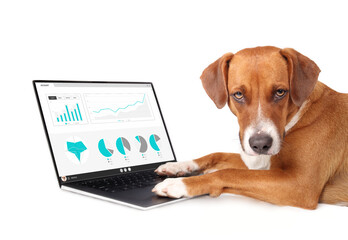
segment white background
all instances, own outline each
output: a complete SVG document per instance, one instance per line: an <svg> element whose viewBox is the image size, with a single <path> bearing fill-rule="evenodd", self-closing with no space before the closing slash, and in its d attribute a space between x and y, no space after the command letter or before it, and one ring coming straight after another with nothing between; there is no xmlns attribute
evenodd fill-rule
<svg viewBox="0 0 348 240"><path fill-rule="evenodd" d="M0 239L120 239L128 237L172 239L178 239L219 237L239 239L251 237L258 238L281 239L329 237L334 240L346 237L348 208L320 204L317 210L310 211L289 207L281 207L240 196L224 195L216 199L203 197L144 212L62 191L58 187L31 83L35 79L153 81L179 162L217 151L235 151L239 145L234 139L238 130L236 120L227 108L217 110L202 88L199 77L205 67L226 52L235 52L243 48L267 45L294 48L314 60L322 70L319 79L337 91L348 92L347 62L348 46L347 26L348 18L344 1L288 1L284 4L279 1L169 1L19 1L13 0L0 2L0 21L1 139L1 195L0 214L2 221Z"/></svg>

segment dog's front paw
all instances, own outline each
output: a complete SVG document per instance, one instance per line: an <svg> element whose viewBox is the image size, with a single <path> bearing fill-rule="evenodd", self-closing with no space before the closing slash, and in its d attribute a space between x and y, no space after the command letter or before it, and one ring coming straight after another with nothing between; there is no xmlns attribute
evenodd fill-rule
<svg viewBox="0 0 348 240"><path fill-rule="evenodd" d="M183 183L182 178L167 178L162 182L158 184L153 188L152 192L156 193L157 195L165 197L178 198L185 197L189 197L187 192L186 185Z"/></svg>
<svg viewBox="0 0 348 240"><path fill-rule="evenodd" d="M158 167L155 171L156 173L160 175L175 176L183 176L194 172L199 170L199 168L197 164L193 161L187 161L185 162L167 163Z"/></svg>

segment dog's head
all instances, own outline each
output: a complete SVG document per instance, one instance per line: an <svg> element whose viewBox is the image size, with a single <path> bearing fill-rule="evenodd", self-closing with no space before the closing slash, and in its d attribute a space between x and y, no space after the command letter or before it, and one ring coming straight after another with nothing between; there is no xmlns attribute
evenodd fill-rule
<svg viewBox="0 0 348 240"><path fill-rule="evenodd" d="M245 153L249 155L275 155L280 151L282 139L284 138L286 125L296 113L311 93L317 81L320 70L314 62L305 56L292 49L281 49L273 47L258 47L256 48L244 49L235 54L227 53L206 68L203 72L201 78L204 88L209 96L214 102L218 108L222 108L227 103L231 111L237 116L240 127L240 138L242 147Z"/></svg>

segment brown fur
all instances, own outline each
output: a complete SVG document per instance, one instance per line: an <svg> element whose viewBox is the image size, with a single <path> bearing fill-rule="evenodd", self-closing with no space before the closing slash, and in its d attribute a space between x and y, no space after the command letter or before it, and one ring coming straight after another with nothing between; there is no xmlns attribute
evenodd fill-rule
<svg viewBox="0 0 348 240"><path fill-rule="evenodd" d="M312 60L292 49L280 49L273 47L260 47L251 49L246 49L234 54L226 54L205 69L201 77L205 90L217 107L221 108L227 103L231 111L237 116L240 127L240 137L242 141L244 130L256 117L258 104L261 104L264 116L273 120L283 140L280 152L272 157L270 170L248 170L239 154L227 153L214 153L195 160L199 167L201 172L207 174L185 178L183 181L190 196L205 194L217 196L224 192L245 195L279 205L290 205L314 210L319 202L335 204L348 203L348 95L336 92L317 80L320 70ZM299 107L307 100L302 116L296 125L285 134L285 126L299 110ZM272 99L274 92L279 87L290 91L282 100L277 102ZM243 104L236 102L230 95L240 90L246 96ZM218 169L212 173L206 172Z"/></svg>

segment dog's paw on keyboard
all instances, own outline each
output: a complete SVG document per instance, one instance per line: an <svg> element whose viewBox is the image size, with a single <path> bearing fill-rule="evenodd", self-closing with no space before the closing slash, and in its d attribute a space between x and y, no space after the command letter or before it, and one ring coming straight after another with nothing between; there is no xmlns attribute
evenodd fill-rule
<svg viewBox="0 0 348 240"><path fill-rule="evenodd" d="M194 172L198 171L199 169L198 165L193 161L188 161L184 162L168 163L167 163L158 167L155 171L158 175L177 176L184 176Z"/></svg>
<svg viewBox="0 0 348 240"><path fill-rule="evenodd" d="M165 197L175 198L188 197L188 194L186 189L186 185L183 183L182 178L167 178L162 182L156 185L152 190L152 192L153 192L160 196Z"/></svg>

